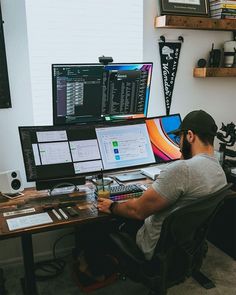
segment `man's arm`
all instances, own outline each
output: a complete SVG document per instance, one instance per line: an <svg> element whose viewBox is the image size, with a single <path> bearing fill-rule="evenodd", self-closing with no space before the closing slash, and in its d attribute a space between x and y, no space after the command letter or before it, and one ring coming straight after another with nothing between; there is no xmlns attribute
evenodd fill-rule
<svg viewBox="0 0 236 295"><path fill-rule="evenodd" d="M142 220L166 207L170 204L168 200L163 197L152 188L150 188L144 192L142 196L136 199L131 199L125 202L116 204L116 205L113 209L113 213L127 218L132 218ZM106 199L101 198L98 202L98 207L99 211L107 213L112 213L109 209L110 206L113 201Z"/></svg>

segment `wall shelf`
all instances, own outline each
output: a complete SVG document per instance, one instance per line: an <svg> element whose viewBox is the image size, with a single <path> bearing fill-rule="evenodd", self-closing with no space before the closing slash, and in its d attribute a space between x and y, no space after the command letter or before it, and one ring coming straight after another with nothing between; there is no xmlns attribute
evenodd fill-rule
<svg viewBox="0 0 236 295"><path fill-rule="evenodd" d="M236 68L194 68L193 72L193 76L198 78L215 77L236 77Z"/></svg>
<svg viewBox="0 0 236 295"><path fill-rule="evenodd" d="M160 28L167 28L184 29L213 30L232 31L236 31L236 20L217 19L202 17L183 16L169 15L162 15L164 16L159 16L155 18L155 27Z"/></svg>

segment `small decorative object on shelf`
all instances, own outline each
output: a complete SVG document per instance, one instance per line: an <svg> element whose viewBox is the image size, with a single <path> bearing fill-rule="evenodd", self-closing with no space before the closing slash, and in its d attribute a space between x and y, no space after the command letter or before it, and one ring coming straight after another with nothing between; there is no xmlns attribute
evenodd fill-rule
<svg viewBox="0 0 236 295"><path fill-rule="evenodd" d="M229 149L229 147L233 147L235 145L236 141L236 128L234 123L232 122L226 125L223 122L219 132L217 132L217 137L220 141L220 145L219 152L221 152L223 155L223 162L222 164L223 168L227 170L227 169L232 167L236 167L236 160L228 159L225 158L228 157L236 157L236 151L234 150Z"/></svg>
<svg viewBox="0 0 236 295"><path fill-rule="evenodd" d="M221 58L221 50L219 49L214 49L214 43L212 43L212 48L210 52L208 64L209 67L218 67L220 66Z"/></svg>
<svg viewBox="0 0 236 295"><path fill-rule="evenodd" d="M184 15L197 16L201 16L208 17L209 15L209 5L208 0L156 0L158 1L159 9L159 15L171 14L176 15Z"/></svg>
<svg viewBox="0 0 236 295"><path fill-rule="evenodd" d="M226 41L224 44L224 66L227 67L235 67L235 63L236 47L236 41Z"/></svg>
<svg viewBox="0 0 236 295"><path fill-rule="evenodd" d="M235 68L236 68L236 48L234 48L234 61L232 67Z"/></svg>
<svg viewBox="0 0 236 295"><path fill-rule="evenodd" d="M212 48L210 52L208 62L207 62L203 59L199 59L197 63L197 68L196 66L193 70L193 76L198 78L215 77L236 77L236 41L227 41L224 45L224 59L221 63L221 58L222 54L221 49L214 49L214 43L212 44Z"/></svg>
<svg viewBox="0 0 236 295"><path fill-rule="evenodd" d="M206 67L207 61L204 59L202 58L198 60L197 64L198 68L202 68Z"/></svg>

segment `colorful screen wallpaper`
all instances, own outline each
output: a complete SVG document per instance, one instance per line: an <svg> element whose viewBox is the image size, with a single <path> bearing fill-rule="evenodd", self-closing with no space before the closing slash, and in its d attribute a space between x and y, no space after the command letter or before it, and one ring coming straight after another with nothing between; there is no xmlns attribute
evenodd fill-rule
<svg viewBox="0 0 236 295"><path fill-rule="evenodd" d="M179 142L175 135L167 133L178 128L181 123L181 119L179 114L174 115L166 116L146 119L146 123L153 150L155 157L156 163L159 163L171 161L179 159L181 156L178 143Z"/></svg>

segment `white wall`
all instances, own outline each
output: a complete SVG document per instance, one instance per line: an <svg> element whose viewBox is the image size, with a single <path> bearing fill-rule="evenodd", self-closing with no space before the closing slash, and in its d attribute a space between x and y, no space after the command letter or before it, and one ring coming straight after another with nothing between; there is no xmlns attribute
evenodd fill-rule
<svg viewBox="0 0 236 295"><path fill-rule="evenodd" d="M118 0L85 0L2 0L2 12L5 23L4 28L10 85L12 104L12 109L0 109L0 155L0 172L11 169L20 169L23 181L25 187L34 185L31 183L27 183L25 175L18 131L18 126L44 125L52 123L51 63L79 63L98 62L98 57L102 55L112 56L115 62L141 61L143 52L143 0L137 0L122 1ZM14 259L21 256L21 248L19 239L0 242L0 261ZM53 243L56 237L62 234L61 232L53 232L49 234L35 235L34 240L36 254L51 251Z"/></svg>
<svg viewBox="0 0 236 295"><path fill-rule="evenodd" d="M1 2L3 19L4 21L4 29L6 49L11 98L12 102L12 108L8 109L0 109L0 156L0 171L4 171L10 169L19 169L23 172L24 171L18 130L18 125L32 125L33 123L32 107L31 88L29 68L28 48L24 2L23 0L3 0Z"/></svg>
<svg viewBox="0 0 236 295"><path fill-rule="evenodd" d="M43 125L52 124L52 105L51 72L51 64L56 63L97 63L99 56L103 55L108 56L112 56L115 62L122 62L141 61L143 52L142 48L143 38L143 4L142 0L131 0L127 1L111 0L101 0L97 1L91 0L53 0L42 0L38 1L26 0L26 7L31 78L34 118L36 125Z"/></svg>

